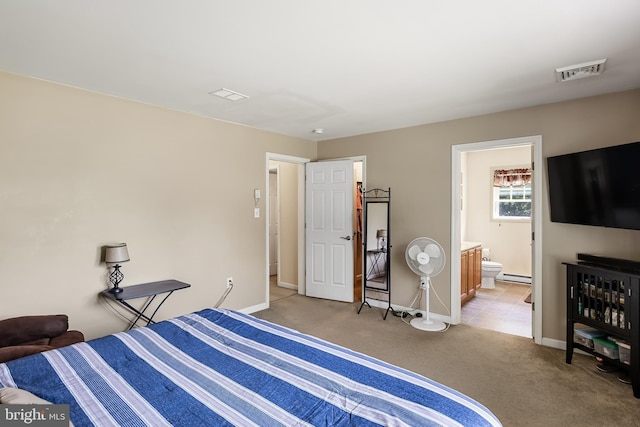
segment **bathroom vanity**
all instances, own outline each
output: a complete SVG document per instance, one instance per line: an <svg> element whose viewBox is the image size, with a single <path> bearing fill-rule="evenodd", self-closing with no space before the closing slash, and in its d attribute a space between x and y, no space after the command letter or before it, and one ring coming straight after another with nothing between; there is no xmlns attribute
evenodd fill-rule
<svg viewBox="0 0 640 427"><path fill-rule="evenodd" d="M461 242L461 249L461 304L464 304L475 296L476 290L480 288L482 283L482 247L481 243L475 242Z"/></svg>

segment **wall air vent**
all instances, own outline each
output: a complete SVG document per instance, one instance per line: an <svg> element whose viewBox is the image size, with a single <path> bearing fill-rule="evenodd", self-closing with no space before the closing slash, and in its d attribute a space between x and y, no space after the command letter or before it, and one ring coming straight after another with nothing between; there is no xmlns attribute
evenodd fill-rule
<svg viewBox="0 0 640 427"><path fill-rule="evenodd" d="M558 82L567 81L596 76L602 74L605 68L606 58L598 60L560 68L556 68L556 78Z"/></svg>

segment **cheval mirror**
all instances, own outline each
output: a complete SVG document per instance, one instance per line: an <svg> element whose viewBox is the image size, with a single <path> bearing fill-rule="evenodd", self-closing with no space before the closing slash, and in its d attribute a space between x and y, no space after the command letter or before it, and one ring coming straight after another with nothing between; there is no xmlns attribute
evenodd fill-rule
<svg viewBox="0 0 640 427"><path fill-rule="evenodd" d="M358 315L364 305L371 307L370 299L380 302L375 306L382 306L386 308L384 316L385 321L389 310L393 310L391 306L390 259L391 244L390 221L390 187L386 190L377 188L363 192L363 272L362 276L363 290L363 301L358 311Z"/></svg>

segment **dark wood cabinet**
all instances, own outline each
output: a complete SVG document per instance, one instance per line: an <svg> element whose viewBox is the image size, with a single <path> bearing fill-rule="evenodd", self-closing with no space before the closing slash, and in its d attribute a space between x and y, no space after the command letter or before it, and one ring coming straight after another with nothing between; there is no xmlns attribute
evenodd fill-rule
<svg viewBox="0 0 640 427"><path fill-rule="evenodd" d="M570 365L574 348L601 357L609 363L628 371L631 379L634 397L640 398L640 317L639 305L640 285L640 272L613 264L599 265L588 262L565 263L567 271L567 298L566 363ZM617 359L612 359L583 343L573 342L577 323L602 331L606 336L622 340L630 345L629 365Z"/></svg>

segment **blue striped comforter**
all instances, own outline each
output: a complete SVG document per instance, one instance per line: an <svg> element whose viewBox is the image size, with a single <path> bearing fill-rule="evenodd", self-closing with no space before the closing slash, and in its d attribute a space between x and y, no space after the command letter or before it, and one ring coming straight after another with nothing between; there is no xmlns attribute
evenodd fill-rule
<svg viewBox="0 0 640 427"><path fill-rule="evenodd" d="M499 421L483 406L462 394L414 373L313 337L234 311L208 309L148 326L0 364L0 385L25 389L48 401L69 404L74 425L222 426L227 425L250 426L340 426L344 425L425 426L500 426Z"/></svg>

